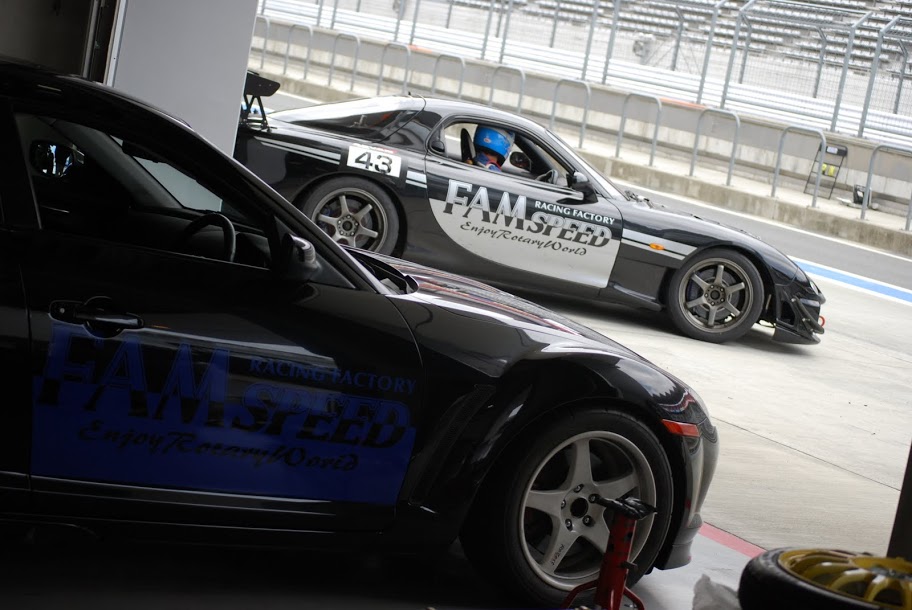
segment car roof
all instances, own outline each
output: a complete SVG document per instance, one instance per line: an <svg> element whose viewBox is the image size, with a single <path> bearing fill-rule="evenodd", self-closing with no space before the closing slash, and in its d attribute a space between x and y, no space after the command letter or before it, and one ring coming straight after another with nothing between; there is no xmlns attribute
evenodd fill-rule
<svg viewBox="0 0 912 610"><path fill-rule="evenodd" d="M452 115L464 115L486 119L501 123L510 123L532 132L543 133L547 131L543 126L536 122L513 112L473 102L432 97L426 98L426 110L437 113L444 117L448 117Z"/></svg>
<svg viewBox="0 0 912 610"><path fill-rule="evenodd" d="M440 115L444 121L454 115L463 116L500 123L510 124L536 134L544 134L547 130L539 124L516 113L469 101L414 95L386 95L382 96L355 98L343 101L318 104L322 106L369 103L377 112L411 110L429 112ZM278 120L288 120L297 113L306 116L309 107L300 108L272 113Z"/></svg>

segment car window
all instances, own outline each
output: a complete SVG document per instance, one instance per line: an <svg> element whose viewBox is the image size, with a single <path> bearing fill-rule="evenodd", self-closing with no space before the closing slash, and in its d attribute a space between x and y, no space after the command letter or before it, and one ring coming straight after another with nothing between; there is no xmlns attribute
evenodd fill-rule
<svg viewBox="0 0 912 610"><path fill-rule="evenodd" d="M143 144L117 134L111 134L85 125L51 117L18 113L16 121L42 224L47 229L224 260L227 228L234 228L236 245L232 262L263 267L269 266L270 252L261 213L236 204L231 196L224 196ZM226 217L230 227L220 218L218 223L188 228L191 222L216 212Z"/></svg>
<svg viewBox="0 0 912 610"><path fill-rule="evenodd" d="M541 181L567 187L567 178L570 168L563 164L544 146L526 133L503 129L513 139L508 148L499 151L502 155L502 159L498 159L500 172L525 179ZM476 136L480 134L479 129L491 128L502 129L495 124L482 123L471 121L462 121L448 124L443 131L446 156L450 159L478 165L477 159L481 138ZM492 171L482 167L478 167L479 171ZM474 152L476 160L471 159Z"/></svg>

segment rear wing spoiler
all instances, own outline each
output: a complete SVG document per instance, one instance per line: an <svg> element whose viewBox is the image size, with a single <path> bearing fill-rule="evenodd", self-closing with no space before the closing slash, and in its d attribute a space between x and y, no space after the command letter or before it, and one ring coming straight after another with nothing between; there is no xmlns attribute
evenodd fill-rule
<svg viewBox="0 0 912 610"><path fill-rule="evenodd" d="M245 124L263 129L268 128L268 124L261 97L269 97L278 91L280 83L264 77L252 70L248 70L245 83L244 94L244 102L241 110L240 121Z"/></svg>

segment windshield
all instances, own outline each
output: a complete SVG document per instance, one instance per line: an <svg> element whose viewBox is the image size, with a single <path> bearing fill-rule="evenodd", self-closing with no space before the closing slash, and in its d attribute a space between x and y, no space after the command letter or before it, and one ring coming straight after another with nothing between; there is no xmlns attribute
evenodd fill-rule
<svg viewBox="0 0 912 610"><path fill-rule="evenodd" d="M274 113L270 116L276 119L299 126L310 127L378 142L384 140L410 121L413 116L423 107L423 100L414 98L398 97L380 101L376 99L362 99L336 103L319 105Z"/></svg>

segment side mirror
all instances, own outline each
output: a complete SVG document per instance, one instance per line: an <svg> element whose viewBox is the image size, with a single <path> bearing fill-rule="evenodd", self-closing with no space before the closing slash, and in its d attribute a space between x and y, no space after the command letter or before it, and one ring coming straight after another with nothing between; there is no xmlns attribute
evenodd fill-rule
<svg viewBox="0 0 912 610"><path fill-rule="evenodd" d="M286 234L282 243L282 274L285 279L297 282L308 282L319 269L319 265L313 244L303 238L290 234Z"/></svg>
<svg viewBox="0 0 912 610"><path fill-rule="evenodd" d="M531 161L527 154L521 151L515 151L510 154L509 159L510 164L518 169L531 170Z"/></svg>
<svg viewBox="0 0 912 610"><path fill-rule="evenodd" d="M441 155L446 155L446 147L444 141L436 137L430 141L429 146L431 151Z"/></svg>
<svg viewBox="0 0 912 610"><path fill-rule="evenodd" d="M84 164L84 155L72 146L45 140L37 140L32 142L30 146L29 159L32 169L45 176L60 178L65 177L73 166Z"/></svg>
<svg viewBox="0 0 912 610"><path fill-rule="evenodd" d="M646 197L638 194L630 190L625 190L624 193L628 198L634 201L642 203L650 203L650 200Z"/></svg>
<svg viewBox="0 0 912 610"><path fill-rule="evenodd" d="M590 182L588 176L578 171L574 171L569 178L569 183L572 188L583 191L589 190Z"/></svg>

